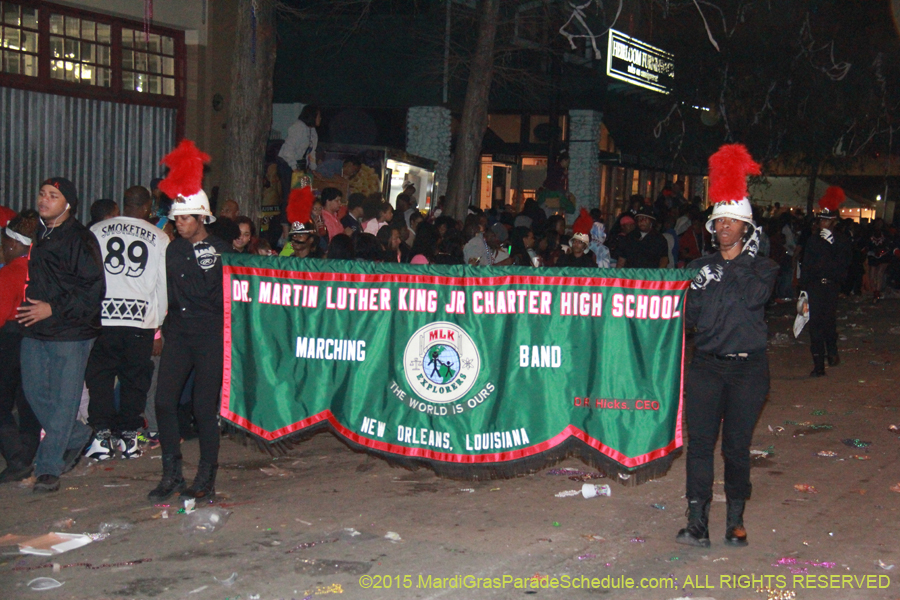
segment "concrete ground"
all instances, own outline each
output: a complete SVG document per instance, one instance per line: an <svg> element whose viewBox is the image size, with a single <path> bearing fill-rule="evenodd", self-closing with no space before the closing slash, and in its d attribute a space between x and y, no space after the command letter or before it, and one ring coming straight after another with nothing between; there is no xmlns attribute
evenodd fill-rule
<svg viewBox="0 0 900 600"><path fill-rule="evenodd" d="M547 598L740 599L791 597L806 599L900 599L900 552L898 519L900 438L888 426L900 423L897 393L900 301L889 299L877 305L843 299L838 316L843 362L821 379L811 380L808 336L784 338L793 322L788 306L777 307L770 317L772 392L756 429L752 449L772 452L754 457L754 496L745 513L750 546L736 549L723 544L725 503L713 502L710 550L675 545L673 536L684 523L684 457L678 458L666 477L633 488L612 483L612 497L554 497L560 491L580 489L581 483L545 471L509 480L465 482L437 478L427 470L410 472L349 450L330 434L320 434L277 460L228 440L223 440L216 507L232 513L213 533L187 535L181 530L189 517L144 499L160 477L159 449L135 460L81 465L63 479L60 493L33 497L29 486L0 486L0 534L36 535L51 531L97 533L105 522L133 527L113 530L107 538L50 558L18 554L16 546L0 547L0 598L103 599L271 600L322 597L373 599L438 598L517 598L527 595ZM36 592L26 586L37 577L52 577L64 585ZM195 440L185 444L187 474L192 476L198 455ZM556 467L591 470L570 458ZM716 494L722 494L721 461L717 458ZM866 449L843 444L844 439L872 442ZM797 492L797 485L813 486L818 493ZM552 583L583 588L548 589ZM646 589L623 589L630 581Z"/></svg>

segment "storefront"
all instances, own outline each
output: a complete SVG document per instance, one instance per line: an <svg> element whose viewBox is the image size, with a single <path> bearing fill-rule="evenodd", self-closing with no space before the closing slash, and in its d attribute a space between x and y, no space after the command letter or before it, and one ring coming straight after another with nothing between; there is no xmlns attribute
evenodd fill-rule
<svg viewBox="0 0 900 600"><path fill-rule="evenodd" d="M339 144L318 144L318 163L314 185L317 190L329 186L338 187L348 198L351 193L362 193L367 196L373 193L380 193L395 207L397 196L411 185L415 188L414 200L420 210L427 211L431 209L433 201L435 165L434 161L415 156L398 149L379 146L345 145ZM361 162L359 171L348 178L344 175L344 162L351 157L357 159Z"/></svg>
<svg viewBox="0 0 900 600"><path fill-rule="evenodd" d="M549 160L546 142L540 148L534 141L547 139L533 136L532 128L540 135L548 123L545 115L508 115L490 115L490 131L485 137L485 152L481 157L474 197L476 205L487 211L495 202L512 205L518 212L526 199L536 198L546 178ZM590 209L598 207L607 219L612 219L628 208L628 199L638 193L654 202L667 182L681 182L684 187L684 197L689 200L699 195L703 206L706 196L705 177L699 169L694 173L672 173L663 162L651 157L624 153L617 146L605 124L601 123L595 136L598 164L595 171L590 167L597 181L587 188L597 190L589 193L590 198L579 199L579 205ZM588 167L573 159L568 172L569 190L579 196L574 185L576 179L583 179ZM563 129L560 133L560 148L570 147L569 138L577 139L573 132ZM558 121L567 127L580 122L567 117Z"/></svg>
<svg viewBox="0 0 900 600"><path fill-rule="evenodd" d="M630 197L637 194L653 202L663 190L666 182L682 182L684 198L689 201L699 196L701 206L706 206L707 190L707 177L701 174L672 173L647 158L616 152L600 151L600 207L605 216L613 218L627 209Z"/></svg>
<svg viewBox="0 0 900 600"><path fill-rule="evenodd" d="M516 156L496 154L494 155L482 155L479 172L479 183L476 197L478 206L485 210L490 209L494 203L515 205L516 188L514 184L514 171L517 165Z"/></svg>

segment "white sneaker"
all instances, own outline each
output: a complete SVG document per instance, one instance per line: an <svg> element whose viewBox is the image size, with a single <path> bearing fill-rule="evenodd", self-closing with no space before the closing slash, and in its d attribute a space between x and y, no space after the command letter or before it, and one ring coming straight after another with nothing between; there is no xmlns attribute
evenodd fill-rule
<svg viewBox="0 0 900 600"><path fill-rule="evenodd" d="M122 459L130 459L139 458L143 452L138 440L138 431L123 431L117 441L119 451L120 451Z"/></svg>
<svg viewBox="0 0 900 600"><path fill-rule="evenodd" d="M104 429L97 432L90 445L85 451L84 456L88 458L100 461L107 460L115 457L115 452L114 445L116 442L109 429Z"/></svg>

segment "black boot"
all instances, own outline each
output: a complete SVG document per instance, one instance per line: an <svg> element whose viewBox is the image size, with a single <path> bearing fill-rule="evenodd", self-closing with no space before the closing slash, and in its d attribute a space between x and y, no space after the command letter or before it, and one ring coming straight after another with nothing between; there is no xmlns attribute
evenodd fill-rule
<svg viewBox="0 0 900 600"><path fill-rule="evenodd" d="M30 476L33 469L30 458L26 460L24 447L20 440L20 435L17 426L12 425L0 428L0 453L6 461L6 468L0 474L0 484L10 482L20 481Z"/></svg>
<svg viewBox="0 0 900 600"><path fill-rule="evenodd" d="M727 499L727 511L725 541L727 544L735 546L747 546L748 544L746 531L743 522L743 514L745 506L745 500Z"/></svg>
<svg viewBox="0 0 900 600"><path fill-rule="evenodd" d="M834 353L827 356L827 361L829 366L832 367L838 366L840 363L840 358L836 350Z"/></svg>
<svg viewBox="0 0 900 600"><path fill-rule="evenodd" d="M148 494L148 500L155 502L163 501L167 499L176 492L180 492L184 489L185 483L182 473L182 455L164 455L162 456L163 472L162 478L157 487Z"/></svg>
<svg viewBox="0 0 900 600"><path fill-rule="evenodd" d="M825 375L825 359L824 355L817 354L813 354L814 366L814 370L810 373L810 377L820 377Z"/></svg>
<svg viewBox="0 0 900 600"><path fill-rule="evenodd" d="M0 483L17 482L27 478L30 476L33 470L33 466L10 462L4 470L0 474Z"/></svg>
<svg viewBox="0 0 900 600"><path fill-rule="evenodd" d="M181 493L180 498L182 500L193 498L199 500L212 500L215 496L215 481L218 465L200 461L196 475L192 485Z"/></svg>
<svg viewBox="0 0 900 600"><path fill-rule="evenodd" d="M676 542L681 544L707 548L710 546L708 525L711 499L702 500L698 499L689 499L688 508L686 514L688 521L687 526L679 531L676 537Z"/></svg>

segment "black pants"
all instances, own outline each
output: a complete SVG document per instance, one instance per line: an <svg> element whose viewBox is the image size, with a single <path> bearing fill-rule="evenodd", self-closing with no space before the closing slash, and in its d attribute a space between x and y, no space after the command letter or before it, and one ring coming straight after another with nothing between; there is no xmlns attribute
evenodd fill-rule
<svg viewBox="0 0 900 600"><path fill-rule="evenodd" d="M685 413L689 438L687 454L687 497L703 500L711 498L714 478L714 452L721 424L722 432L722 449L725 465L725 492L728 499L748 499L751 493L749 448L755 426L769 389L769 367L765 352L751 354L747 361L726 361L698 352L693 358L685 385Z"/></svg>
<svg viewBox="0 0 900 600"><path fill-rule="evenodd" d="M281 185L282 199L282 210L286 206L290 192L293 173L293 169L283 158L279 157L276 160L276 164L277 174Z"/></svg>
<svg viewBox="0 0 900 600"><path fill-rule="evenodd" d="M824 360L824 356L837 356L836 310L839 287L837 283L831 282L823 284L820 279L806 286L809 299L809 319L808 327L811 340L811 351L815 360Z"/></svg>
<svg viewBox="0 0 900 600"><path fill-rule="evenodd" d="M167 330L160 362L157 387L156 410L160 441L163 454L180 455L180 437L178 419L178 407L182 391L192 369L195 373L193 403L194 416L199 430L200 460L212 464L217 464L219 441L218 415L223 363L223 336L195 334L184 336Z"/></svg>
<svg viewBox="0 0 900 600"><path fill-rule="evenodd" d="M15 324L0 329L0 452L8 465L25 466L32 464L40 439L41 425L25 398L22 387L20 360L20 348L22 336L15 330ZM18 424L13 412L15 408L18 413Z"/></svg>
<svg viewBox="0 0 900 600"><path fill-rule="evenodd" d="M155 331L151 329L143 329L128 327L104 327L92 349L85 372L85 382L90 393L89 421L94 430L109 429L115 432L133 431L143 428L143 414L153 375L153 364L151 360ZM118 412L116 411L114 389L117 376L120 383L120 400Z"/></svg>

